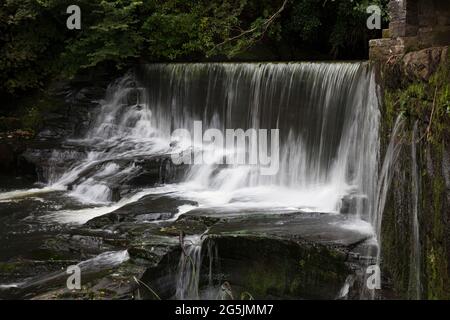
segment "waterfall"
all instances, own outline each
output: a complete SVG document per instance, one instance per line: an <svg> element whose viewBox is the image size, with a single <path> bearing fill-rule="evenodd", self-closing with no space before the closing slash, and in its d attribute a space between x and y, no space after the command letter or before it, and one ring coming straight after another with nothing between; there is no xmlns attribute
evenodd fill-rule
<svg viewBox="0 0 450 320"><path fill-rule="evenodd" d="M202 208L226 208L230 212L254 208L276 213L283 210L350 215L349 219L370 221L379 240L382 213L388 185L391 178L391 165L399 151L396 140L390 144L380 177L378 176L380 111L374 72L368 63L350 63L234 63L154 64L142 66L110 85L86 135L66 142L73 147L68 150L55 150L49 162L50 168L46 171L49 182L48 190L68 190L67 194L86 206L81 209L55 211L44 217L67 223L82 223L136 201L147 195L158 193L194 201ZM228 129L257 130L269 132L266 144L249 139L244 145L251 149L263 147L277 163L275 172L269 176L261 174L265 161L250 164L220 163L193 163L182 178L179 182L134 188L122 198L115 199L113 186L122 185L142 172L141 161L161 156L176 156L187 151L218 160L228 156L247 157L248 150L230 149L228 145L218 146L214 144L190 145L188 141L172 135L178 128L196 132L196 123L200 123L203 131L211 129L225 133ZM179 265L176 298L199 299L200 273L202 262L202 238L194 236L185 239ZM192 208L180 208L174 219ZM397 136L401 125L398 121L393 137ZM60 171L61 163L67 164L66 170ZM278 142L279 150L273 148L273 141Z"/></svg>
<svg viewBox="0 0 450 320"><path fill-rule="evenodd" d="M377 270L381 270L380 266L381 262L381 253L382 247L381 230L383 215L388 193L394 173L394 166L400 154L404 141L403 133L404 127L404 119L403 115L399 115L396 120L393 128L391 132L390 138L381 167L376 186L376 195L374 201L373 211L370 212L369 220L374 229L375 235L374 240L374 246L369 246L367 249L366 255L372 257L376 257L375 261ZM375 299L376 295L376 290L369 290L366 286L369 274L364 272L362 283L363 281L363 286L360 292L360 299Z"/></svg>
<svg viewBox="0 0 450 320"><path fill-rule="evenodd" d="M157 138L155 132L156 128L151 123L151 111L147 105L140 103L139 98L142 93L141 88L137 87L135 81L131 75L127 75L115 82L108 87L105 99L102 103L101 107L89 130L84 138L68 141L73 144L86 147L88 151L87 155L79 160L67 171L60 176L51 175L50 184L55 187L68 186L72 187L71 195L86 203L105 204L112 200L112 191L109 186L115 181L120 181L128 178L138 173L139 169L135 164L134 160L166 152L169 146ZM68 153L74 152L71 150L60 153L54 152L53 157L64 159Z"/></svg>
<svg viewBox="0 0 450 320"><path fill-rule="evenodd" d="M190 299L200 299L199 291L200 275L202 260L202 245L203 239L199 236L191 236L180 240L182 249L178 270L177 288L176 293L176 298L181 300Z"/></svg>
<svg viewBox="0 0 450 320"><path fill-rule="evenodd" d="M375 227L376 237L379 243L379 247L381 247L381 229L382 219L387 197L387 193L389 189L393 176L394 165L401 151L404 141L403 133L404 127L404 118L400 114L397 118L391 133L390 141L386 150L385 157L381 169L377 189L376 208L371 218L372 225ZM380 248L378 248L377 259L380 260Z"/></svg>
<svg viewBox="0 0 450 320"><path fill-rule="evenodd" d="M139 83L146 88L144 102L152 111L152 123L161 139L169 139L171 132L179 128L193 129L193 121L201 121L204 130L212 128L224 131L229 128L251 129L279 129L280 149L279 169L277 175L263 176L251 166L236 166L200 165L194 166L186 179L189 184L190 196L214 206L256 202L260 206L296 207L327 212L339 212L343 196L350 194L355 196L355 214L367 217L372 210L376 186L379 143L378 137L379 113L374 74L366 63L262 63L213 63L208 64L154 64L139 72ZM201 192L208 189L207 194Z"/></svg>
<svg viewBox="0 0 450 320"><path fill-rule="evenodd" d="M411 216L412 224L412 245L410 269L409 282L409 288L410 294L412 299L420 300L421 296L421 283L420 279L421 269L421 256L419 232L419 224L418 220L419 210L420 178L418 171L416 146L418 142L418 122L416 121L414 125L411 144L411 178L412 200L412 212Z"/></svg>
<svg viewBox="0 0 450 320"><path fill-rule="evenodd" d="M214 287L213 276L213 270L218 259L217 249L212 240L207 241L207 233L202 235L188 236L184 237L180 235L180 239L182 251L178 267L176 290L175 298L180 300L215 299L220 298L221 291ZM207 258L208 262L208 280L207 287L200 291L202 271L203 258ZM205 242L206 244L206 252L204 252Z"/></svg>
<svg viewBox="0 0 450 320"><path fill-rule="evenodd" d="M138 80L141 87L145 88L143 100L152 112L152 125L157 127L158 137L163 140L169 140L172 131L181 128L193 129L194 121L201 121L204 129L251 128L280 129L280 162L278 174L269 177L260 175L249 166L194 165L185 179L183 194L205 206L232 206L238 209L242 206L299 208L328 212L339 212L344 197L349 196L352 202L351 211L354 215L374 223L376 219L379 145L379 123L380 119L374 73L365 63L344 63L338 64L316 63L271 63L267 64L161 64L151 65L138 73ZM176 297L180 299L196 299L200 297L200 271L202 264L202 241L196 238L184 246L179 264ZM205 152L222 155L221 150L199 150Z"/></svg>
<svg viewBox="0 0 450 320"><path fill-rule="evenodd" d="M279 151L277 155L278 169L274 175L260 175L261 165L236 164L226 165L215 163L192 165L181 183L166 186L164 190L198 202L200 206L245 208L252 207L272 209L284 208L334 213L345 212L373 223L377 193L380 113L374 72L367 63L197 63L193 64L155 64L144 66L111 84L88 132L83 138L67 141L87 151L86 155L71 163L71 167L60 175L53 169L50 184L52 188L68 188L71 196L88 205L104 206L79 212L59 212L58 220L71 222L76 216L78 224L140 198L133 194L117 203L111 186L120 184L133 176L139 175L141 169L137 160L162 155L174 155L192 146L174 142L172 133L179 128L193 130L195 121L201 122L203 130L212 129L224 132L228 129L278 129ZM220 148L201 145L194 152L218 158L230 152L226 145ZM73 150L54 152L55 163L73 157ZM140 196L160 190L151 189L139 191ZM256 146L249 141L250 149ZM233 150L238 154L243 151Z"/></svg>

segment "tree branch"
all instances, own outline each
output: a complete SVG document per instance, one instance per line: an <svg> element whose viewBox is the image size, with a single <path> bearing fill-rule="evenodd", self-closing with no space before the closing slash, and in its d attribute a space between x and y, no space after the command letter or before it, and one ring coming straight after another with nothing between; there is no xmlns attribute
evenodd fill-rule
<svg viewBox="0 0 450 320"><path fill-rule="evenodd" d="M271 16L262 24L263 30L262 34L264 35L268 29L269 27L273 22L284 10L287 4L288 0L284 0L284 1L281 7ZM256 31L259 27L260 26L256 26L252 28L241 32L241 33L237 35L227 39L220 43L215 46L214 49L215 49L233 41L237 40L243 37Z"/></svg>

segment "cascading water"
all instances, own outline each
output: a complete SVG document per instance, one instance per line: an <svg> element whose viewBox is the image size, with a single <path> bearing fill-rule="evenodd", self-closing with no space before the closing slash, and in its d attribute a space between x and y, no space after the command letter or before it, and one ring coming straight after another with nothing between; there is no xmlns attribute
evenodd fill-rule
<svg viewBox="0 0 450 320"><path fill-rule="evenodd" d="M263 176L248 166L196 165L189 172L182 187L186 197L197 200L201 205L215 207L232 206L238 210L243 207L295 208L326 212L339 212L342 197L351 194L354 198L353 213L369 221L373 219L375 207L379 142L378 135L379 113L375 81L369 67L363 64L185 64L151 65L139 77L142 86L147 87L145 100L153 111L154 126L160 127L159 136L166 140L175 129L188 128L192 130L194 120L201 121L204 129L214 128L224 131L228 128L240 128L244 130L251 128L280 129L280 162L278 174L272 176ZM199 298L199 270L201 266L201 243L187 246L180 259L177 289L177 298Z"/></svg>
<svg viewBox="0 0 450 320"><path fill-rule="evenodd" d="M185 181L189 184L188 194L194 198L213 206L252 204L261 207L294 207L329 212L338 212L341 198L348 193L363 194L356 213L362 216L370 212L373 201L366 201L374 199L378 153L378 133L379 113L374 76L369 67L361 63L328 64L324 63L269 63L265 64L164 64L150 65L139 77L141 83L147 88L145 100L152 112L152 124L159 129L159 138L168 139L172 131L179 128L193 129L193 120L202 121L203 129L213 128L221 130L239 128L245 130L251 128L280 129L280 156L278 173L271 176L263 176L248 166L229 166L218 171L219 166L209 165L194 166Z"/></svg>
<svg viewBox="0 0 450 320"><path fill-rule="evenodd" d="M187 236L180 239L182 251L178 267L176 290L175 298L180 300L215 299L227 299L232 295L230 290L222 286L218 288L214 285L213 274L217 268L218 256L218 252L213 240L207 238L207 231L204 235ZM208 264L208 281L207 286L200 289L202 277L202 271L203 261L206 257ZM203 252L205 247L207 252ZM203 243L207 242L206 247Z"/></svg>
<svg viewBox="0 0 450 320"><path fill-rule="evenodd" d="M378 188L379 123L380 119L375 76L367 63L209 63L205 64L155 64L146 66L111 85L90 129L84 138L67 142L87 152L84 156L71 162L70 168L61 174L58 170L48 169L49 186L46 190L69 189L69 195L85 204L87 208L53 212L45 217L62 222L82 223L136 201L148 194L160 193L196 201L200 207L237 210L256 208L275 213L285 210L310 211L337 214L342 211L345 198L352 203L350 212L357 221L365 220L364 229L370 223L378 236L386 188ZM201 121L203 130L217 129L224 133L228 129L279 129L279 152L277 173L273 175L260 175L260 165L193 164L181 182L154 187L136 188L117 201L111 186L123 183L140 172L139 160L162 155L174 155L190 147L182 141L175 143L171 134L177 129L194 130L194 121ZM198 286L201 258L201 243L193 238L181 257L176 297L181 298L199 297ZM221 158L230 151L227 147L210 149L208 145L204 145L193 152ZM55 163L75 158L72 150L53 153ZM388 168L381 171L382 185L388 182ZM192 208L179 208L179 215Z"/></svg>
<svg viewBox="0 0 450 320"><path fill-rule="evenodd" d="M192 129L194 121L201 121L204 129L214 128L224 131L228 129L279 129L279 169L277 174L269 176L260 175L257 167L248 165L193 165L182 183L166 187L173 192L196 201L202 206L219 207L224 206L270 208L293 208L323 212L339 212L344 196L353 195L353 214L372 222L376 195L377 167L379 147L378 130L380 116L374 74L366 63L299 63L233 64L213 63L209 64L162 64L150 65L137 72L137 81L129 75L110 86L105 99L91 128L83 139L69 141L89 150L86 156L72 165L71 169L56 178L54 173L50 182L53 188L71 188L71 195L88 204L107 205L111 208L94 208L87 214L89 218L115 210L117 205L108 205L113 199L111 184L139 173L140 168L135 163L136 159L179 152L181 147L171 145L171 133L178 128ZM78 217L77 223L87 221L71 211L59 214L59 219ZM120 200L120 206L128 203L131 198L136 202L136 195ZM56 153L55 158L64 159L67 155Z"/></svg>
<svg viewBox="0 0 450 320"><path fill-rule="evenodd" d="M404 141L403 133L404 127L404 118L400 114L397 118L392 131L390 141L387 148L381 169L378 183L376 201L376 208L371 218L371 222L375 229L376 237L379 243L379 247L381 244L381 227L384 209L386 203L387 195L393 176L394 165L401 151ZM377 249L377 260L380 261L380 248Z"/></svg>
<svg viewBox="0 0 450 320"><path fill-rule="evenodd" d="M187 237L181 240L182 252L179 264L178 276L177 283L176 298L181 300L190 299L199 299L199 288L202 260L202 243L204 239L199 236L193 236L191 237Z"/></svg>
<svg viewBox="0 0 450 320"><path fill-rule="evenodd" d="M138 158L157 154L163 152L167 152L168 146L160 142L155 133L156 128L151 124L151 111L146 104L139 104L140 89L136 87L131 76L126 76L108 88L105 100L91 128L83 139L71 141L82 146L89 146L89 151L86 157L61 176L51 182L53 186L66 186L75 182L71 194L79 199L88 203L106 203L111 201L111 191L109 187L111 179L118 180L127 178L138 170L133 161ZM134 101L130 101L130 96L134 96Z"/></svg>
<svg viewBox="0 0 450 320"><path fill-rule="evenodd" d="M412 197L412 212L411 216L412 224L412 243L411 258L409 282L409 288L410 294L413 299L420 300L421 296L421 283L420 279L421 267L421 256L419 232L419 223L418 219L419 213L419 197L420 189L419 191L420 184L417 161L417 153L416 146L418 142L418 124L416 120L414 125L411 144L411 175Z"/></svg>
<svg viewBox="0 0 450 320"><path fill-rule="evenodd" d="M375 261L379 271L380 270L381 256L381 229L384 210L387 198L387 194L390 187L393 176L393 172L394 166L400 154L404 141L403 133L404 127L404 119L402 115L399 115L396 120L392 130L390 140L386 150L385 155L378 178L378 181L376 185L376 195L374 199L374 204L370 213L369 220L375 232L374 242L375 246L369 246L367 250L366 255L370 257L376 257ZM369 298L374 299L376 292L363 286L362 290L360 292L360 298L363 299ZM363 283L366 283L368 278L368 274L364 274Z"/></svg>

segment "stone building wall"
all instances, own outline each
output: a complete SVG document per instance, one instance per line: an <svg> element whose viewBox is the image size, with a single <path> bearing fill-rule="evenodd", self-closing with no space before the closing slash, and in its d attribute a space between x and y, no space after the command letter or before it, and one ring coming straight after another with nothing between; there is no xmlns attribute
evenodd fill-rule
<svg viewBox="0 0 450 320"><path fill-rule="evenodd" d="M450 0L391 0L388 6L390 17L389 31L383 32L385 38L370 40L370 58L376 60L386 60L390 55L403 54L412 51L437 46L444 46L450 44Z"/></svg>

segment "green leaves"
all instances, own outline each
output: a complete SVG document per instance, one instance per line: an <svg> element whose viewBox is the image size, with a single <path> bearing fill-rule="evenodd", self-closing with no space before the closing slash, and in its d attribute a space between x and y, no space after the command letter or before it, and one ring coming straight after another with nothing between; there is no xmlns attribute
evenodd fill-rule
<svg viewBox="0 0 450 320"><path fill-rule="evenodd" d="M279 41L297 48L305 44L328 43L336 54L351 44L359 44L367 38L365 27L365 7L369 0L357 0L353 2L346 0L327 1L321 0L131 0L79 0L75 3L81 7L81 30L70 30L66 29L67 7L72 4L73 0L4 0L0 7L0 93L16 94L31 89L44 87L47 81L56 77L70 77L85 69L108 63L123 67L136 60L161 61L219 56L232 57L246 51L261 40L277 45ZM373 0L369 3L383 3L388 0Z"/></svg>
<svg viewBox="0 0 450 320"><path fill-rule="evenodd" d="M137 17L137 12L143 5L143 1L121 0L114 0L112 1L102 1L92 9L94 9L82 22L82 27L81 34L77 37L72 38L67 41L66 49L62 54L62 59L67 62L71 67L67 72L68 75L73 75L80 69L93 67L105 61L113 61L119 64L126 59L138 57L144 40L143 36L138 32L139 28L139 21ZM82 13L87 11L82 8Z"/></svg>
<svg viewBox="0 0 450 320"><path fill-rule="evenodd" d="M322 46L327 43L330 48L330 52L334 57L338 57L342 55L342 51L352 52L358 50L361 45L367 47L369 38L377 36L376 31L369 31L366 26L366 21L369 16L366 10L371 5L378 5L382 10L382 16L384 23L388 20L386 8L388 0L356 0L352 1L346 0L292 0L292 6L291 13L283 27L283 36L301 41L306 44L313 44Z"/></svg>
<svg viewBox="0 0 450 320"><path fill-rule="evenodd" d="M43 7L36 1L31 0L17 1L8 0L0 6L0 35L0 93L5 92L12 94L26 90L43 86L43 79L54 71L54 64L52 63L54 58L54 51L57 47L57 42L62 40L62 37L53 23L46 15L46 8Z"/></svg>
<svg viewBox="0 0 450 320"><path fill-rule="evenodd" d="M212 1L208 0L150 0L146 1L128 0L80 0L76 3L81 7L81 30L67 30L65 23L67 18L66 9L73 1L67 0L6 0L0 7L0 40L2 44L0 51L0 92L14 93L43 86L48 79L55 76L71 77L82 69L91 68L106 62L112 62L119 67L124 66L131 60L141 58L149 60L171 60L195 56L206 56L220 54L233 55L247 48L262 35L263 15L274 10L272 5L255 5L255 1L239 0ZM235 41L229 41L226 46L216 46L246 29L252 27L252 31ZM246 17L241 17L247 8Z"/></svg>

